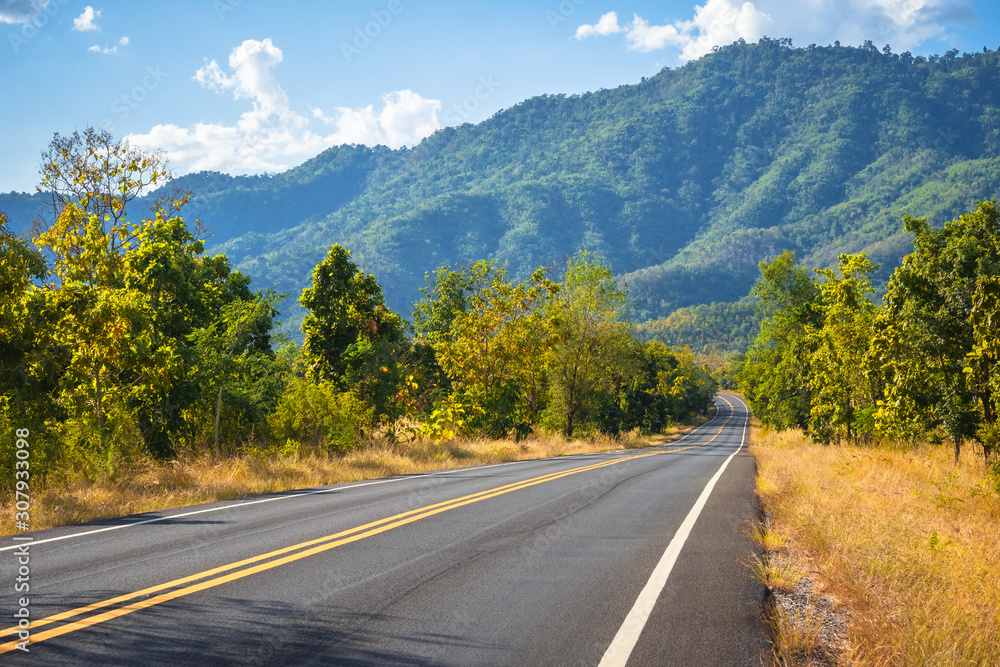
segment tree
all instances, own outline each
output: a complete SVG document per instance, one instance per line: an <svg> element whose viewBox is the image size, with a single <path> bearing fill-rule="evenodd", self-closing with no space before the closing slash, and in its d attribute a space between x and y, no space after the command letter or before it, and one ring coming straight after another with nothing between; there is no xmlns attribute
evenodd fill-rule
<svg viewBox="0 0 1000 667"><path fill-rule="evenodd" d="M86 217L94 214L102 226L102 232L107 233L108 227L116 228L125 217L127 206L143 193L170 182L172 176L161 153L148 151L132 146L125 140L118 141L107 131L89 127L81 134L77 132L65 137L56 132L47 150L42 153L41 172L42 179L37 189L50 194L54 218L58 219L63 209L69 204L75 204ZM159 210L169 217L187 201L188 195L177 196L176 192L166 192L163 198L155 200L149 210L154 212ZM112 239L112 243L127 243L127 237L117 234Z"/></svg>
<svg viewBox="0 0 1000 667"><path fill-rule="evenodd" d="M528 280L515 284L508 280L506 270L490 262L481 261L462 271L466 276L454 278L454 284L462 285L461 298L435 305L427 304L425 310L448 314L441 322L450 321L448 328L428 331L427 336L434 348L440 365L452 382L452 403L480 407L465 423L468 429L498 438L513 428L519 436L527 432L542 406L544 372L543 357L549 336L548 318L544 308L545 301L555 289L540 268Z"/></svg>
<svg viewBox="0 0 1000 667"><path fill-rule="evenodd" d="M350 258L350 251L334 243L323 261L314 268L311 287L304 289L299 302L309 310L302 325L304 336L303 353L308 373L313 379L333 382L342 390L350 389L374 408L376 417L394 419L397 413L394 400L402 377L401 365L407 346L404 320L386 307L382 290L374 276L362 272Z"/></svg>
<svg viewBox="0 0 1000 667"><path fill-rule="evenodd" d="M8 217L0 210L0 372L4 395L16 391L23 384L26 374L26 358L34 344L30 328L24 326L24 298L35 281L41 281L48 273L45 259L37 249L8 229Z"/></svg>
<svg viewBox="0 0 1000 667"><path fill-rule="evenodd" d="M52 271L60 283L31 288L25 300L39 313L36 374L47 374L62 414L54 426L67 441L113 460L116 446L140 447L156 455L172 454L174 443L188 437L201 417L195 409L200 393L192 371L199 358L189 334L219 321L225 306L254 300L246 277L232 270L225 256L205 257L203 241L197 240L181 218L171 215L187 198L153 204L152 214L143 218L127 207L150 188L165 184L170 178L159 156L114 141L108 133L90 130L64 139L57 134L44 157L40 190L51 191L56 212L54 224L37 235L35 243L52 254ZM270 319L254 343L269 353Z"/></svg>
<svg viewBox="0 0 1000 667"><path fill-rule="evenodd" d="M869 346L874 333L875 307L868 296L873 291L871 277L877 267L870 262L865 254L855 255L842 254L839 258L840 278L831 270L816 271L826 279L820 284L816 310L822 319L821 326L809 330L807 344L811 349L809 387L811 396L810 423L815 438L827 443L844 435L850 441L862 432L871 433L876 399L872 384L866 371Z"/></svg>
<svg viewBox="0 0 1000 667"><path fill-rule="evenodd" d="M872 343L873 367L884 379L884 398L875 418L880 430L892 433L913 433L940 426L953 441L957 461L963 441L975 435L980 419L976 406L976 394L966 380L967 357L976 347L974 324L970 319L980 281L1000 274L1000 215L995 201L980 202L977 210L934 229L923 219L904 218L905 229L914 235L913 250L891 276L885 299L885 306L876 324L876 335Z"/></svg>
<svg viewBox="0 0 1000 667"><path fill-rule="evenodd" d="M277 311L275 306L280 297L272 291L258 294L249 301L236 300L225 305L218 320L210 325L196 330L190 336L199 357L198 365L202 382L207 386L216 386L216 393L214 427L214 446L216 460L220 458L219 435L224 391L255 401L266 400L266 393L261 387L271 374L268 367L275 360L268 339Z"/></svg>
<svg viewBox="0 0 1000 667"><path fill-rule="evenodd" d="M552 342L546 352L546 367L549 383L549 412L560 421L564 435L570 437L581 420L595 407L599 394L614 391L615 372L628 364L632 338L626 316L627 292L615 279L609 267L598 262L586 251L567 261L565 276L549 305L553 326Z"/></svg>
<svg viewBox="0 0 1000 667"><path fill-rule="evenodd" d="M989 461L992 455L1000 446L1000 422L998 422L997 397L1000 393L1000 276L981 276L977 284L970 320L973 328L974 344L972 351L967 354L965 371L967 384L980 408L981 423L976 436L983 445L985 458Z"/></svg>
<svg viewBox="0 0 1000 667"><path fill-rule="evenodd" d="M740 387L746 396L753 411L764 423L777 428L808 427L811 404L809 384L811 348L808 333L820 323L815 305L820 291L807 272L796 264L794 252L786 251L772 261L760 263L761 277L751 293L759 298L759 315L762 319L761 330L747 355L744 366L738 378Z"/></svg>

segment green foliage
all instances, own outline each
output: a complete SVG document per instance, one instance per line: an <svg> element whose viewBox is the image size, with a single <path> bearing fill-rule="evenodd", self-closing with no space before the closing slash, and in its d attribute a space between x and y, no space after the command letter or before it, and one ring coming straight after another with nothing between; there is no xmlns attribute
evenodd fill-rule
<svg viewBox="0 0 1000 667"><path fill-rule="evenodd" d="M635 333L640 340L659 340L672 347L688 347L706 354L728 352L746 353L759 330L760 324L756 312L756 305L750 298L734 303L714 303L679 308L666 317L637 323Z"/></svg>
<svg viewBox="0 0 1000 667"><path fill-rule="evenodd" d="M323 380L315 381L294 376L289 382L275 409L268 417L272 439L278 443L295 447L300 445L336 453L344 453L355 447L366 432L370 432L374 422L374 409L351 392L341 390L335 383Z"/></svg>
<svg viewBox="0 0 1000 667"><path fill-rule="evenodd" d="M862 255L840 255L840 278L831 270L819 271L826 280L819 285L820 294L815 308L823 322L807 333L807 344L811 349L809 387L811 398L810 420L814 437L824 442L845 437L850 442L861 434L870 439L877 397L875 389L866 375L866 359L874 331L875 307L868 296L872 292L871 277L877 267Z"/></svg>
<svg viewBox="0 0 1000 667"><path fill-rule="evenodd" d="M747 355L738 382L754 414L765 424L777 428L808 427L812 396L809 387L810 361L814 348L809 333L820 322L815 308L820 291L807 272L796 264L794 253L787 251L771 261L760 263L761 278L751 293L759 298L759 314L762 318L761 331Z"/></svg>
<svg viewBox="0 0 1000 667"><path fill-rule="evenodd" d="M955 443L956 455L963 440L974 436L982 414L991 422L996 418L987 386L977 385L976 378L983 379L979 363L972 368L980 372L966 373L968 354L976 354L976 336L971 316L977 291L1000 272L1000 215L994 202L982 202L977 210L935 229L922 219L904 218L907 231L914 234L913 251L894 272L885 297L885 306L876 323L876 335L872 344L872 376L884 386L884 397L874 419L883 431L906 434L941 427ZM988 402L977 414L976 399L984 396ZM982 325L985 313L982 307L978 311Z"/></svg>
<svg viewBox="0 0 1000 667"><path fill-rule="evenodd" d="M35 438L33 473L42 476L53 471L87 476L114 475L145 456L170 456L178 445L198 447L209 432L230 442L245 440L264 424L281 391L287 370L271 353L271 333L277 298L273 293L252 296L248 278L233 270L225 256L206 257L203 244L173 212L187 201L184 196L155 205L148 218L135 216L135 202L146 190L169 179L159 157L114 141L107 133L90 130L67 138L56 136L44 156L41 187L47 190L55 209L52 225L38 231L35 241L45 255L11 234L0 219L0 281L0 329L3 394L3 429L28 428ZM228 410L220 420L223 397Z"/></svg>
<svg viewBox="0 0 1000 667"><path fill-rule="evenodd" d="M513 431L518 438L538 423L569 436L582 432L618 433L636 428L652 433L704 410L718 386L688 351L675 352L660 342L641 344L631 332L627 316L627 294L609 266L585 251L567 261L562 282L553 284L539 270L521 284L509 281L506 270L487 260L455 269L443 267L428 276L429 284L414 316L418 332L433 349L434 358L448 382L434 386L433 408L415 416L423 421L422 432L439 441L461 432L497 436Z"/></svg>
<svg viewBox="0 0 1000 667"><path fill-rule="evenodd" d="M941 442L941 432L953 442L957 460L963 440L978 438L988 462L998 446L996 391L1000 386L1000 375L996 370L1000 352L1000 210L994 200L980 203L976 210L934 229L926 220L904 216L904 226L913 236L913 250L893 272L881 308L871 303L872 277L877 269L864 254L840 256L840 276L830 270L817 271L825 278L817 286L794 261L790 252L761 265L762 278L753 292L761 298L763 321L760 335L746 358L738 380L756 414L771 427L797 425L809 428L816 439L825 442L886 437Z"/></svg>
<svg viewBox="0 0 1000 667"><path fill-rule="evenodd" d="M718 389L718 385L705 368L699 366L688 348L673 350L658 340L643 344L634 343L627 363L612 369L615 380L614 389L599 396L594 422L597 428L604 432L615 434L637 428L647 433L659 432L675 422L683 422L702 414Z"/></svg>
<svg viewBox="0 0 1000 667"><path fill-rule="evenodd" d="M626 369L633 339L626 318L627 292L617 283L609 267L598 262L586 251L568 260L560 289L548 302L553 331L552 340L545 352L548 383L548 420L557 424L565 436L571 437L576 426L585 421L595 409L598 397L615 390L615 373Z"/></svg>
<svg viewBox="0 0 1000 667"><path fill-rule="evenodd" d="M216 458L220 457L219 436L223 405L228 405L227 420L231 423L226 430L232 435L238 434L244 439L248 438L254 425L262 423L275 404L282 385L281 376L284 369L280 363L276 363L268 340L279 297L271 292L257 294L252 300L238 300L225 305L216 321L189 334L197 361L192 371L198 385L205 390L201 401L204 406L207 397L215 395L214 444Z"/></svg>
<svg viewBox="0 0 1000 667"><path fill-rule="evenodd" d="M314 269L312 286L303 291L299 302L310 311L303 323L304 341L303 352L308 374L316 380L333 382L343 391L350 389L373 408L377 417L393 421L400 413L394 400L403 378L401 363L406 350L403 319L385 306L382 290L374 276L362 272L350 258L349 251L334 243L325 260Z"/></svg>
<svg viewBox="0 0 1000 667"><path fill-rule="evenodd" d="M482 260L468 269L437 272L418 313L422 326L438 326L418 332L425 336L435 350L437 362L449 380L453 392L461 395L454 401L481 407L469 414L465 425L467 430L499 437L512 429L523 435L540 410L544 394L544 354L550 334L550 326L545 309L546 300L555 288L540 269L528 280L515 284L508 279L506 269Z"/></svg>

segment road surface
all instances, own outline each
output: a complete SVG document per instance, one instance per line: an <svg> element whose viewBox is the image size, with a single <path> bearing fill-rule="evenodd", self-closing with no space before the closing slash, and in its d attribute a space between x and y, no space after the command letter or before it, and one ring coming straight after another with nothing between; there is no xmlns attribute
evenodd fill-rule
<svg viewBox="0 0 1000 667"><path fill-rule="evenodd" d="M753 547L742 530L759 511L752 490L756 464L746 450L747 410L737 396L719 394L717 417L676 442L657 447L467 468L326 487L216 503L32 533L31 541L0 538L0 580L4 589L0 664L50 665L759 665L765 632L758 619L764 591L743 565ZM16 648L20 597L27 597L31 622L28 653ZM29 559L30 593L15 593L19 564Z"/></svg>

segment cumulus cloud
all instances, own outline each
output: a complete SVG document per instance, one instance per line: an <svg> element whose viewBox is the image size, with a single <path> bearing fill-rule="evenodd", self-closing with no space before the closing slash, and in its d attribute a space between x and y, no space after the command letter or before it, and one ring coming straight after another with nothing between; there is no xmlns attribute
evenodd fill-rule
<svg viewBox="0 0 1000 667"><path fill-rule="evenodd" d="M313 115L325 124L333 125L338 129L329 136L333 144L351 143L368 144L384 144L393 148L415 143L441 127L437 114L442 108L441 101L424 98L411 90L402 90L382 95L382 108L377 111L373 105L357 108L337 107L334 116L328 116L319 109L313 109Z"/></svg>
<svg viewBox="0 0 1000 667"><path fill-rule="evenodd" d="M623 31L618 22L617 12L611 11L601 16L597 24L591 25L586 24L578 26L575 37L578 40L593 36L605 36Z"/></svg>
<svg viewBox="0 0 1000 667"><path fill-rule="evenodd" d="M0 23L25 23L34 19L42 12L48 3L48 0L0 0Z"/></svg>
<svg viewBox="0 0 1000 667"><path fill-rule="evenodd" d="M73 26L72 30L84 32L87 31L99 31L100 27L94 21L102 15L100 10L95 11L93 7L88 5L82 14L73 20Z"/></svg>
<svg viewBox="0 0 1000 667"><path fill-rule="evenodd" d="M329 115L313 107L311 117L294 110L272 69L283 61L282 51L268 38L261 41L249 39L231 51L226 69L213 59L197 70L192 78L204 88L220 93L231 93L234 100L248 100L251 105L233 126L201 123L184 128L171 124L154 126L147 134L129 135L129 140L148 147L164 149L179 172L217 170L233 173L255 173L288 169L333 145L352 143L397 147L414 143L441 127L436 114L442 109L440 101L424 98L409 89L385 94L378 109L375 104L357 108L337 107ZM320 123L318 131L310 127L314 120Z"/></svg>
<svg viewBox="0 0 1000 667"><path fill-rule="evenodd" d="M628 25L619 26L615 12L604 14L598 24L578 26L576 39L624 33L628 50L647 52L671 47L679 50L679 60L684 61L700 57L716 46L728 44L739 39L754 41L767 34L773 37L790 37L798 43L828 44L838 40L847 44L859 45L867 39L880 44L890 43L896 51L912 49L930 39L945 37L950 27L975 25L976 17L967 0L708 0L702 5L697 5L691 18L657 25L636 14Z"/></svg>

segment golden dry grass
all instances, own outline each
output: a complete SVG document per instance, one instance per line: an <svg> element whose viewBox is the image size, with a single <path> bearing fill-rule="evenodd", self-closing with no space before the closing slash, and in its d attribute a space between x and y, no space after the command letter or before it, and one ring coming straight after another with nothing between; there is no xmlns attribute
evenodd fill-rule
<svg viewBox="0 0 1000 667"><path fill-rule="evenodd" d="M805 550L814 575L849 613L848 650L840 659L848 665L1000 665L1000 497L984 483L987 473L982 457L967 449L956 468L950 448L929 446L903 450L816 445L797 430L778 433L758 433L751 448L759 465L758 490L774 531L788 536L797 549Z"/></svg>
<svg viewBox="0 0 1000 667"><path fill-rule="evenodd" d="M189 455L167 462L141 461L118 473L114 479L105 478L92 482L67 476L49 482L47 489L32 488L31 525L33 530L258 494L459 467L655 445L674 440L689 430L691 426L676 426L663 434L648 437L632 433L617 439L601 436L568 440L560 436L533 436L519 442L511 440L461 440L437 444L427 440L399 443L378 441L342 456L306 451L284 456L260 453L229 457L217 462L209 455ZM0 535L16 534L13 511L0 515ZM13 506L13 497L3 499L7 506Z"/></svg>

